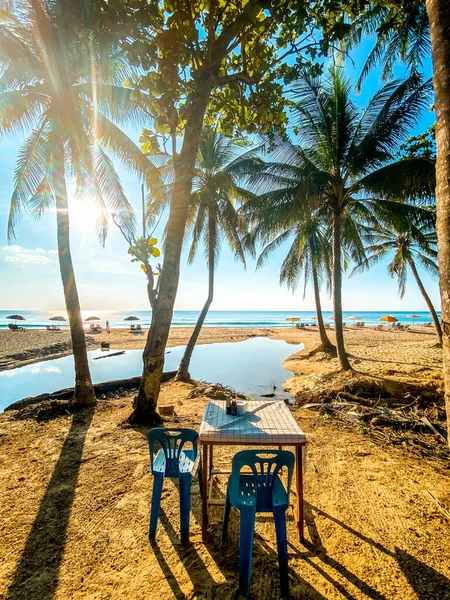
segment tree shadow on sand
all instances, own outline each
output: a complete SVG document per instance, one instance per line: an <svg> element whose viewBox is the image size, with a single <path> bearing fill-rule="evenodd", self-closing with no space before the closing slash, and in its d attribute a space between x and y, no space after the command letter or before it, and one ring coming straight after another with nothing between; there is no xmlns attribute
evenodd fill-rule
<svg viewBox="0 0 450 600"><path fill-rule="evenodd" d="M14 579L7 592L6 600L27 600L31 598L42 600L50 600L54 595L58 585L59 571L64 552L68 524L76 489L85 439L95 411L95 406L74 414L69 432L65 440L37 514L27 539L21 558L14 575Z"/></svg>
<svg viewBox="0 0 450 600"><path fill-rule="evenodd" d="M333 568L369 597L374 600L384 600L386 597L364 582L337 561L328 555L327 551L321 540L315 521L314 513L318 514L338 525L361 540L396 560L406 579L419 598L435 598L441 600L450 600L450 579L402 549L396 547L394 552L372 539L359 532L337 518L306 502L306 522L312 542L307 544L313 556L317 556L324 564ZM315 564L308 560L309 564L321 572L322 570ZM354 598L341 590L344 596Z"/></svg>

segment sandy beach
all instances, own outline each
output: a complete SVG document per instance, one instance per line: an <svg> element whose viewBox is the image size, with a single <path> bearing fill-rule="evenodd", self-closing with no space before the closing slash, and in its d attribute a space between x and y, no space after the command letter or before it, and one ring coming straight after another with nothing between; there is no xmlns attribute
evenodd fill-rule
<svg viewBox="0 0 450 600"><path fill-rule="evenodd" d="M349 327L345 328L346 342L351 353L353 348L358 348L357 354L368 352L369 358L378 353L384 356L386 352L395 359L394 363L415 362L414 355L419 361L422 353L427 354L437 339L433 329L419 326L406 332L388 329L380 331L368 327L364 328ZM13 332L5 329L0 331L0 371L43 360L64 356L71 353L70 332L63 330L55 332L39 329L29 329L24 332ZM303 343L305 347L300 354L304 355L318 346L320 338L316 327L307 327L301 330L294 328L273 329L235 328L203 327L197 343L202 344L225 342L236 342L257 336L267 336L296 344ZM100 347L101 342L109 342L111 349L123 350L144 348L148 330L138 332L122 329L112 329L110 333L85 333L89 350ZM168 347L186 344L192 332L191 327L177 327L170 330ZM296 371L296 365L292 363L285 366L291 370ZM329 337L333 340L333 330L329 329Z"/></svg>
<svg viewBox="0 0 450 600"><path fill-rule="evenodd" d="M64 598L235 600L237 584L238 517L232 514L229 542L220 542L222 511L213 507L206 542L201 538L201 504L197 485L192 486L191 544L183 547L179 541L178 489L169 479L163 491L160 523L155 545L148 542L148 520L153 481L148 471L148 451L145 428L123 425L131 410L134 393L125 392L99 402L97 407L72 414L65 403L41 403L0 415L0 452L3 456L1 494L2 516L0 596L20 600L32 597ZM353 372L340 373L337 360L321 353L308 354L319 345L318 331L311 327L305 330L203 329L201 343L239 341L258 334L305 345L304 350L289 357L284 366L294 374L288 383L297 400L292 413L309 440L308 467L305 475L306 545L299 543L293 514L288 513L289 565L291 598L334 599L348 598L387 600L450 599L450 574L447 549L450 532L450 521L442 511L450 507L449 457L436 435L427 428L419 440L432 441L430 448L414 446L408 437L391 439L389 430L373 430L327 417L323 412L303 409L303 404L356 388L359 394L367 381L381 382L414 402L416 394L431 405L442 402L441 348L437 348L433 330L418 327L408 332L347 328L345 334ZM0 332L2 365L16 366L69 351L67 334L42 331L16 333ZM256 522L251 597L255 600L275 600L279 598L275 533L271 519L261 515ZM198 429L208 399L203 395L192 397L194 385L170 382L163 384L158 406L172 407L164 425ZM113 349L143 348L146 336L121 330L89 336L89 346L95 348L105 339ZM219 447L215 451L216 467L227 467L236 448ZM169 345L185 344L191 329L171 330ZM216 476L213 484L216 496L225 495L226 477Z"/></svg>
<svg viewBox="0 0 450 600"><path fill-rule="evenodd" d="M165 484L161 505L161 516L155 544L150 544L147 535L152 485L145 428L132 428L122 424L131 409L132 397L101 401L95 410L87 410L71 415L64 410L44 418L39 406L25 414L5 413L0 416L0 451L3 458L0 497L2 515L0 596L22 600L29 598L129 600L236 600L240 518L232 511L228 543L220 542L222 509L212 508L206 543L201 542L201 506L197 484L192 486L190 545L182 546L179 540L178 487L169 479ZM305 475L306 537L305 546L299 543L292 511L288 511L289 571L291 599L336 600L351 598L362 600L445 600L450 598L450 576L448 556L450 525L430 493L445 506L450 506L450 477L447 463L411 456L401 448L392 448L308 410L292 413L309 440L308 465ZM279 600L278 567L273 519L259 514L256 522L251 593L252 600ZM160 406L174 405L176 417L164 419L166 426L199 428L207 398L187 399L192 385L177 383L163 384ZM218 447L214 454L217 467L227 467L236 448ZM215 495L224 497L226 477L217 475L214 480Z"/></svg>

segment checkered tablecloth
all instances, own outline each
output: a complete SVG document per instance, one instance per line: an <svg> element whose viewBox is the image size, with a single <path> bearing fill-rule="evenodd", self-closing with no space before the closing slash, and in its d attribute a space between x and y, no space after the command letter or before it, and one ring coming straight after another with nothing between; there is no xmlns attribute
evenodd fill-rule
<svg viewBox="0 0 450 600"><path fill-rule="evenodd" d="M259 444L268 445L301 444L306 442L306 437L294 419L289 409L283 401L269 401L261 400L248 402L248 411L240 416L226 415L225 401L213 400L208 402L200 428L200 443L241 444Z"/></svg>

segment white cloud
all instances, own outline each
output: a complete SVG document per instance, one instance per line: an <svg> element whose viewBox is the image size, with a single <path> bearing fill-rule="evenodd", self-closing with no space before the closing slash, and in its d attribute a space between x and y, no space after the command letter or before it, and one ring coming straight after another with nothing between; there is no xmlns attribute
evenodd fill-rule
<svg viewBox="0 0 450 600"><path fill-rule="evenodd" d="M54 262L57 254L57 250L45 250L41 248L30 249L17 245L13 245L9 246L3 246L0 251L0 260L6 263L23 264L46 264Z"/></svg>

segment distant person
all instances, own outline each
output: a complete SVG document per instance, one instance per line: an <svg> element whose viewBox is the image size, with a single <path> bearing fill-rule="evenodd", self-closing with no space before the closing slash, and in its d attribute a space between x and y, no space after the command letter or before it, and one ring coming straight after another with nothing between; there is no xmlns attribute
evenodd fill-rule
<svg viewBox="0 0 450 600"><path fill-rule="evenodd" d="M106 320L105 328L107 333L109 334L110 332L110 324L108 320Z"/></svg>

